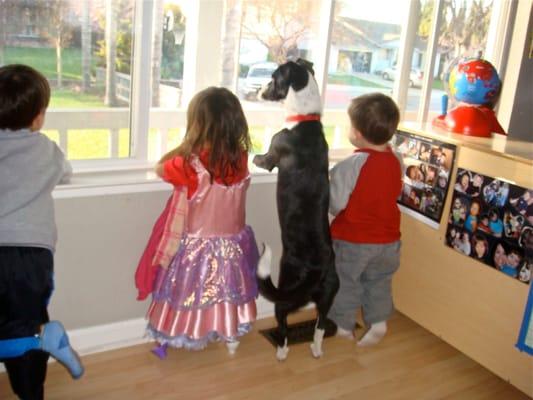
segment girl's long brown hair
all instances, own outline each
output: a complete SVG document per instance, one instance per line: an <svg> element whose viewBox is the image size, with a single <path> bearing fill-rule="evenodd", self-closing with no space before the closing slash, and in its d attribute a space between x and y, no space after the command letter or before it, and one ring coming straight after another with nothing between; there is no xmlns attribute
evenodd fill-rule
<svg viewBox="0 0 533 400"><path fill-rule="evenodd" d="M211 176L212 181L217 174L225 184L225 179L228 175L238 173L242 167L242 154L249 151L251 147L251 140L249 134L248 125L238 98L230 91L224 88L210 87L196 94L190 102L187 112L187 125L185 137L177 150L178 154L188 160L193 153L199 155L202 150L209 149L209 163L206 167Z"/></svg>

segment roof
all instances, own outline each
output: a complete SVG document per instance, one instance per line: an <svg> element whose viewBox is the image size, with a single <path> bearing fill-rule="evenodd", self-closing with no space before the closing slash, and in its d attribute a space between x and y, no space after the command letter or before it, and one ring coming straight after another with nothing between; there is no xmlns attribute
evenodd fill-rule
<svg viewBox="0 0 533 400"><path fill-rule="evenodd" d="M382 22L354 19L347 17L337 17L332 33L332 43L338 47L353 47L371 50L383 48L384 49L398 49L402 26L398 24L384 23ZM416 34L414 48L424 53L427 48L427 39ZM442 51L441 47L438 48Z"/></svg>

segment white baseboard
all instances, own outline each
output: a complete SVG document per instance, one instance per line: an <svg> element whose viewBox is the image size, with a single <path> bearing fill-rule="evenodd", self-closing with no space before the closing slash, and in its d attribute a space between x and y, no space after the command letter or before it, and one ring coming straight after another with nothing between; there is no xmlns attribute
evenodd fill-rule
<svg viewBox="0 0 533 400"><path fill-rule="evenodd" d="M152 341L145 336L146 322L145 318L137 318L118 322L71 330L68 331L69 338L72 346L82 356L131 346ZM256 302L258 319L269 317L274 315L274 305L260 296ZM0 373L5 371L4 365L0 363Z"/></svg>

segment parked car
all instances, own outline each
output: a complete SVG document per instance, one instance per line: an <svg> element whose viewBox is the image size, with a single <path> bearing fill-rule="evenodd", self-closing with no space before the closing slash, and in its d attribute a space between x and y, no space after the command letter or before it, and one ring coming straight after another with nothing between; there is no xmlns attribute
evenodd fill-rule
<svg viewBox="0 0 533 400"><path fill-rule="evenodd" d="M411 69L409 80L409 87L421 87L423 79L423 71L416 69ZM382 78L386 80L391 80L391 81L395 80L397 72L395 65L391 67L387 68L382 72Z"/></svg>
<svg viewBox="0 0 533 400"><path fill-rule="evenodd" d="M243 88L241 89L243 97L248 100L257 100L257 95L262 86L266 84L271 80L272 74L278 66L276 63L267 62L265 63L260 63L251 65L245 78Z"/></svg>

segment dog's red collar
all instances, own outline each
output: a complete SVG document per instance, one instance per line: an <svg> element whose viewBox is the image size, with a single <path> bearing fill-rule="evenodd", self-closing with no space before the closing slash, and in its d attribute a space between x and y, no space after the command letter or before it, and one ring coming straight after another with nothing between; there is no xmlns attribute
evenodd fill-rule
<svg viewBox="0 0 533 400"><path fill-rule="evenodd" d="M321 114L309 114L305 115L297 115L287 116L285 120L287 121L285 122L292 122L313 121L320 121L321 116L319 115Z"/></svg>

